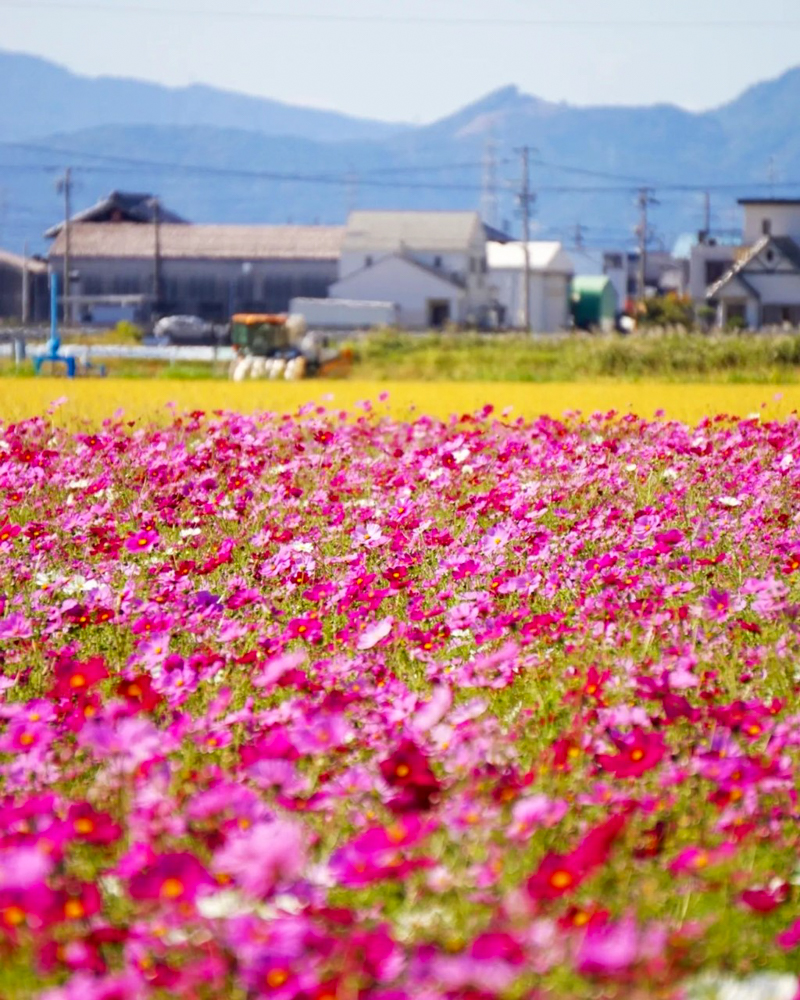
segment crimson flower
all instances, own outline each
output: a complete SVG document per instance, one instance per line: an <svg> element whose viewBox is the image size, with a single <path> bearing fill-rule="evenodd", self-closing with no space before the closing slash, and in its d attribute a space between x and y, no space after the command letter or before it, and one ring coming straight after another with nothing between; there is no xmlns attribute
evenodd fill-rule
<svg viewBox="0 0 800 1000"><path fill-rule="evenodd" d="M531 898L537 900L553 900L573 891L579 886L589 872L577 851L569 854L548 853L542 860L537 870L527 881L526 888Z"/></svg>
<svg viewBox="0 0 800 1000"><path fill-rule="evenodd" d="M153 689L151 677L147 674L140 674L131 679L120 682L117 688L117 694L126 699L127 705L137 711L149 712L158 706L163 700L162 696Z"/></svg>
<svg viewBox="0 0 800 1000"><path fill-rule="evenodd" d="M94 656L83 662L77 661L70 658L61 658L56 662L54 670L56 682L50 694L57 698L68 698L85 692L86 690L109 676L103 656Z"/></svg>
<svg viewBox="0 0 800 1000"><path fill-rule="evenodd" d="M192 902L201 887L215 884L213 878L195 856L187 852L177 852L158 856L148 865L132 877L129 884L129 891L132 898L142 900L158 900L166 902Z"/></svg>
<svg viewBox="0 0 800 1000"><path fill-rule="evenodd" d="M619 778L638 777L654 767L661 761L666 752L662 734L648 734L637 730L626 742L618 742L619 753L615 755L607 754L598 754L596 760L604 770Z"/></svg>
<svg viewBox="0 0 800 1000"><path fill-rule="evenodd" d="M121 828L113 820L109 814L96 811L88 802L81 802L70 805L66 822L71 829L76 839L95 844L109 844L118 840L121 835Z"/></svg>
<svg viewBox="0 0 800 1000"><path fill-rule="evenodd" d="M785 902L789 898L790 888L786 882L779 880L776 884L765 887L748 889L741 893L740 900L750 909L762 913L769 913Z"/></svg>
<svg viewBox="0 0 800 1000"><path fill-rule="evenodd" d="M441 785L430 767L427 757L412 740L404 739L390 756L380 763L380 770L384 779L390 786L401 789L399 794L389 802L389 808L394 812L400 813L426 810L432 807L433 799L441 789Z"/></svg>

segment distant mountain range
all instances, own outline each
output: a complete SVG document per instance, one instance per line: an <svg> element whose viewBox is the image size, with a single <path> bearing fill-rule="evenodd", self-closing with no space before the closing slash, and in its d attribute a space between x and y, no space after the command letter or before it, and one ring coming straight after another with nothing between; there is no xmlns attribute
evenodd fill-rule
<svg viewBox="0 0 800 1000"><path fill-rule="evenodd" d="M545 101L505 87L434 123L422 127L366 120L198 86L174 89L139 81L81 77L37 57L0 52L0 246L18 251L26 239L34 251L46 248L41 233L64 212L53 182L66 165L75 168L75 210L88 206L111 189L153 191L176 212L196 222L342 222L349 208L480 208L488 158L497 179L494 223L518 233L515 193L519 180L518 146L532 146L532 185L538 196L534 220L540 236L621 248L632 244L637 219L636 187L651 185L660 204L651 208L654 245L669 245L679 233L702 227L704 186L710 190L714 225L725 230L739 225L736 197L748 194L800 195L800 67L752 87L734 101L711 111L695 114L667 104L647 107L579 107Z"/></svg>

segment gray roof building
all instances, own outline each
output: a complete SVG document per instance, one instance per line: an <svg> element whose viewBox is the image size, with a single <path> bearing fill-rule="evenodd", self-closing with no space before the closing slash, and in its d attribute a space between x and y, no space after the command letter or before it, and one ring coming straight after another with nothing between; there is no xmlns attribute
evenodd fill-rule
<svg viewBox="0 0 800 1000"><path fill-rule="evenodd" d="M338 260L344 231L341 227L315 226L274 226L161 224L158 228L159 254L162 259L257 260ZM117 258L140 259L154 257L155 227L131 223L106 224L98 223L85 223L70 230L70 251L73 258ZM50 257L63 256L65 245L65 234L60 231L50 251Z"/></svg>
<svg viewBox="0 0 800 1000"><path fill-rule="evenodd" d="M477 212L417 211L355 211L349 215L342 247L342 252L357 253L365 252L390 253L411 248L415 251L461 252L471 245L483 226Z"/></svg>

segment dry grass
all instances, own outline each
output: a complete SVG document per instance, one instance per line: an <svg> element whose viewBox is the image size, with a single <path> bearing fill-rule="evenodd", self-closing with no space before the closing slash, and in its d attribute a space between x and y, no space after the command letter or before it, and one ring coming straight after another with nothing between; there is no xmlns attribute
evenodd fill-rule
<svg viewBox="0 0 800 1000"><path fill-rule="evenodd" d="M58 422L87 420L95 424L121 410L129 418L168 419L170 402L181 412L194 409L292 412L312 401L333 409L353 410L360 401L371 400L376 408L402 417L414 412L446 417L452 414L471 413L490 402L500 412L510 406L512 416L562 415L567 411L581 410L584 414L612 409L651 418L657 410L664 410L668 417L694 423L707 415L726 414L743 417L759 411L765 418L783 418L800 409L800 386L651 383L627 383L612 381L530 384L478 382L444 383L333 381L310 380L299 383L246 383L116 379L75 381L44 379L0 380L0 420L11 421L45 413L53 400L66 396L68 401L58 409ZM389 392L388 401L378 402L379 394Z"/></svg>

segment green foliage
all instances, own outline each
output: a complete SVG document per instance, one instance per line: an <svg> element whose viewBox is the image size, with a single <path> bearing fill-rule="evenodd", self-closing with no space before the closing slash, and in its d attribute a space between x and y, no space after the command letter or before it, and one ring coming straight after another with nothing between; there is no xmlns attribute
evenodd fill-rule
<svg viewBox="0 0 800 1000"><path fill-rule="evenodd" d="M691 327L694 322L694 312L692 303L689 298L671 294L664 296L657 296L643 300L640 307L639 322L645 326L672 326Z"/></svg>
<svg viewBox="0 0 800 1000"><path fill-rule="evenodd" d="M795 382L800 374L800 336L789 333L774 335L735 332L703 333L697 329L648 327L630 335L592 335L580 332L556 335L455 334L443 333L412 334L395 331L375 333L351 345L356 359L351 376L359 379L541 382L585 380L601 378L660 379L668 381L705 380L767 382ZM669 309L679 310L684 308L678 299Z"/></svg>

